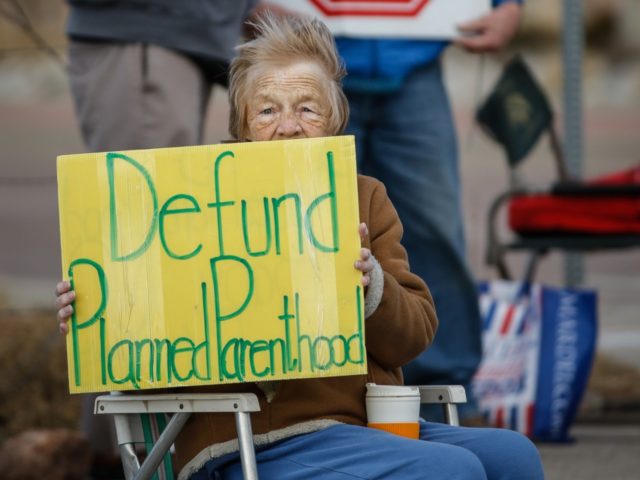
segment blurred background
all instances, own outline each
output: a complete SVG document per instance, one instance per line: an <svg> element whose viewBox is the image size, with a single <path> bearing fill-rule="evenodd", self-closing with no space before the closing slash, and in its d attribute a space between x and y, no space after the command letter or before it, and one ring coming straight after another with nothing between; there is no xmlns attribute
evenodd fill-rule
<svg viewBox="0 0 640 480"><path fill-rule="evenodd" d="M53 307L53 288L61 275L57 208L56 155L84 152L67 84L64 26L67 8L62 0L0 0L0 366L0 442L30 428L75 428L79 410L78 398L68 395L64 343L58 332ZM563 110L562 2L555 0L527 1L523 28L512 47L502 54L477 58L457 49L449 49L445 58L445 69L459 131L464 207L470 264L478 280L496 278L498 274L484 263L487 208L494 195L508 185L507 170L503 153L474 123L474 110L493 86L504 64L515 52L523 55L552 100L562 132ZM637 0L584 0L585 54L582 70L584 154L581 173L586 177L639 164L640 160L640 4ZM585 255L583 285L599 290L600 326L596 364L577 423L610 422L640 426L640 249ZM226 138L227 111L226 92L216 86L209 110L205 142L214 144ZM537 146L527 166L527 177L542 181L553 179L554 173L549 145L543 141ZM537 279L545 284L562 285L565 265L560 254L550 254L542 263ZM552 461L559 461L552 452L546 453Z"/></svg>

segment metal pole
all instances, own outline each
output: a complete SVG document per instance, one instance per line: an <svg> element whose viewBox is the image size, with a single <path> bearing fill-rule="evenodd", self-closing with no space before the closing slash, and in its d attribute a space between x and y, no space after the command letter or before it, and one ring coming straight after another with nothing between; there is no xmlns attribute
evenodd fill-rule
<svg viewBox="0 0 640 480"><path fill-rule="evenodd" d="M564 0L563 21L564 93L564 131L565 153L570 175L576 178L580 178L582 173L583 145L582 81L583 48L584 42L583 9L582 0ZM565 284L569 286L577 286L583 281L583 267L582 256L576 253L568 253L565 257Z"/></svg>

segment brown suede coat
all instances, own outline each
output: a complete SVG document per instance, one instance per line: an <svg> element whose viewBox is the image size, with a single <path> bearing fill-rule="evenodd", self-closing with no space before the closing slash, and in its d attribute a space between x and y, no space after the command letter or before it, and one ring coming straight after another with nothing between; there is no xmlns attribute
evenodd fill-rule
<svg viewBox="0 0 640 480"><path fill-rule="evenodd" d="M368 225L369 233L362 246L370 248L384 271L384 288L381 302L373 314L365 320L365 340L368 357L368 375L281 381L276 384L274 399L269 403L261 389L254 383L206 387L198 387L198 391L222 392L251 392L259 396L261 411L251 415L254 436L313 420L324 419L359 425L366 425L365 398L365 384L370 381L379 384L403 384L401 366L413 359L429 346L436 330L437 320L432 298L424 282L410 271L405 249L401 246L402 226L381 182L369 177L358 176L358 184L360 220ZM198 414L191 417L176 442L176 461L178 470L196 455L211 445L236 438L234 415L228 414Z"/></svg>

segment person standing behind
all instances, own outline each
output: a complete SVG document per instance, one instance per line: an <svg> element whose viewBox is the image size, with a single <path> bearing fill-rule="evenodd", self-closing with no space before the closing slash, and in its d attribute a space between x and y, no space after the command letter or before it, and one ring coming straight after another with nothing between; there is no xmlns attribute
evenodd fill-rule
<svg viewBox="0 0 640 480"><path fill-rule="evenodd" d="M406 384L461 384L466 387L469 401L461 410L461 420L470 423L480 415L469 384L481 360L481 330L475 283L466 262L460 194L456 133L446 89L442 78L441 57L449 42L428 40L337 37L337 46L349 72L343 84L352 111L346 133L356 135L357 156L361 173L373 176L383 181L404 225L403 244L408 251L413 271L430 285L440 320L440 326L433 345L418 358L403 368ZM495 8L485 16L460 26L461 36L454 42L472 53L496 52L506 46L518 30L523 0L494 0ZM425 410L422 414L432 419L441 416L439 410Z"/></svg>
<svg viewBox="0 0 640 480"><path fill-rule="evenodd" d="M216 84L226 87L228 65L233 56L233 50L241 37L244 21L260 1L256 0L144 0L132 1L104 0L67 0L69 7L67 26L70 85L83 138L90 151L98 151L181 146L201 143L206 110L212 87Z"/></svg>
<svg viewBox="0 0 640 480"><path fill-rule="evenodd" d="M89 151L94 152L193 145L202 143L205 116L213 85L227 86L227 69L241 36L245 19L258 4L258 0L144 0L132 1L104 0L67 0L69 8L66 30L69 41L68 51L70 86L83 139ZM81 428L88 437L94 458L93 472L100 478L108 478L110 468L118 473L120 461L116 454L115 436L111 421L93 416L94 395L87 395L83 400Z"/></svg>

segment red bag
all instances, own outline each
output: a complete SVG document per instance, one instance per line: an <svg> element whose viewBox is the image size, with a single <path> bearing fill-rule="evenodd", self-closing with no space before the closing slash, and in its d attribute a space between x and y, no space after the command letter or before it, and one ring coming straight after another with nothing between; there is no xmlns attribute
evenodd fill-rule
<svg viewBox="0 0 640 480"><path fill-rule="evenodd" d="M640 165L630 169L605 175L577 184L558 185L551 193L525 195L514 197L509 203L509 224L514 231L524 234L552 233L557 234L640 234Z"/></svg>

